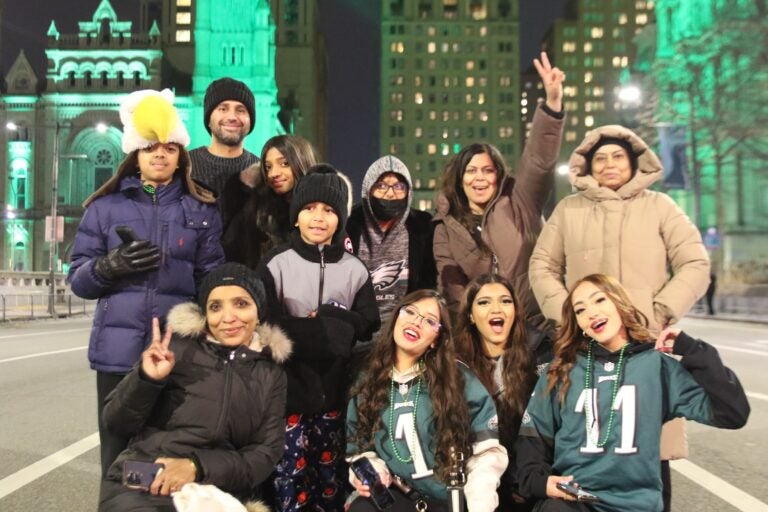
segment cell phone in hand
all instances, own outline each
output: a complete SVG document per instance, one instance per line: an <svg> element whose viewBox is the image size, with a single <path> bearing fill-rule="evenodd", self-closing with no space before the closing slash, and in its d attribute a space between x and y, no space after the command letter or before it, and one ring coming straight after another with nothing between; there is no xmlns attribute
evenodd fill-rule
<svg viewBox="0 0 768 512"><path fill-rule="evenodd" d="M140 461L129 461L123 461L123 475L122 482L125 487L138 490L148 491L152 483L159 472L164 469L164 465L159 463Z"/></svg>
<svg viewBox="0 0 768 512"><path fill-rule="evenodd" d="M569 482L559 482L555 485L558 489L576 498L577 501L590 502L596 502L601 501L599 497L581 488L576 482L571 481Z"/></svg>
<svg viewBox="0 0 768 512"><path fill-rule="evenodd" d="M369 460L365 457L361 457L351 463L351 469L360 481L364 484L369 486L371 494L371 499L378 510L385 510L391 507L395 502L394 497L387 487L382 483L379 475Z"/></svg>
<svg viewBox="0 0 768 512"><path fill-rule="evenodd" d="M134 241L139 240L132 228L124 225L120 225L115 228L116 232L124 244L128 244Z"/></svg>

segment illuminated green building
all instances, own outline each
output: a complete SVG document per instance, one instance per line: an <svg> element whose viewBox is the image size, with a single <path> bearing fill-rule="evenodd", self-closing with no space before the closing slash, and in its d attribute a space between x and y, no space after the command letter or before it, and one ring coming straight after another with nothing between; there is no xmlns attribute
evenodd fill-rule
<svg viewBox="0 0 768 512"><path fill-rule="evenodd" d="M49 271L49 244L46 240L45 216L50 216L54 193L58 203L58 215L65 218L63 240L58 249L58 269L69 260L72 239L82 213L81 202L113 174L124 156L120 148L121 130L118 115L119 102L127 94L137 89L174 87L179 111L192 136L191 148L210 142L202 121L202 101L208 82L224 75L245 81L255 93L257 118L254 131L246 140L246 148L258 153L266 138L285 131L278 119L277 88L275 78L275 26L267 0L233 0L225 3L212 0L172 0L162 4L142 1L142 19L148 26L136 33L132 22L119 20L109 0L102 0L88 21L79 21L76 34L61 33L54 20L48 27L46 56L48 61L44 85L39 82L23 51L5 74L4 93L0 99L0 120L5 127L0 145L0 194L5 215L3 243L0 247L0 270ZM58 190L53 189L54 154L59 154ZM172 26L172 33L162 33Z"/></svg>
<svg viewBox="0 0 768 512"><path fill-rule="evenodd" d="M759 0L661 0L656 3L657 35L656 59L649 73L659 95L655 113L656 122L685 126L687 141L687 189L669 191L703 230L715 226L721 235L722 246L711 251L715 268L725 272L725 279L743 283L768 282L768 169L765 164L768 153L768 69L765 52L768 47L768 22L765 15L765 3Z"/></svg>

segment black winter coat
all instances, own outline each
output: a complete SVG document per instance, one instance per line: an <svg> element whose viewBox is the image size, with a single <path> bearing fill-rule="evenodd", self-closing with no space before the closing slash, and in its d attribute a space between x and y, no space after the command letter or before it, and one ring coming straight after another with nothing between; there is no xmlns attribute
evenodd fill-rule
<svg viewBox="0 0 768 512"><path fill-rule="evenodd" d="M291 354L291 342L279 329L263 324L257 331L265 348L259 353L245 346L229 348L207 340L203 330L205 319L195 304L183 304L173 308L167 322L175 331L170 346L176 357L176 363L169 377L161 382L149 380L137 365L108 397L103 414L106 425L114 432L133 438L108 471L107 480L120 481L122 477L122 465L125 460L153 461L158 457L191 458L198 467L198 482L212 484L237 497L247 497L270 474L282 455L284 447L284 420L286 393L286 376L280 364Z"/></svg>

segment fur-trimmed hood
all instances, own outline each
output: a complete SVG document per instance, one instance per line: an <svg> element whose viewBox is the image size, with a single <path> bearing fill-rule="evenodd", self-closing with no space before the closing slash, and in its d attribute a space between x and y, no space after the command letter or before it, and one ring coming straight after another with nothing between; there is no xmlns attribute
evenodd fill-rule
<svg viewBox="0 0 768 512"><path fill-rule="evenodd" d="M184 337L197 337L208 334L205 316L197 303L188 302L177 305L170 310L167 317L167 325L175 333ZM260 343L265 347L269 347L274 361L281 364L291 356L293 343L281 329L270 324L263 323L258 325L256 331L259 336Z"/></svg>

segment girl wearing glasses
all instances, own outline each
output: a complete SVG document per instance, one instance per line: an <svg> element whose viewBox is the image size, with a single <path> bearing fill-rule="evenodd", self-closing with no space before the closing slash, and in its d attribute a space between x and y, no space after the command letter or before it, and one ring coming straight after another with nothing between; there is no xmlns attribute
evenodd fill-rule
<svg viewBox="0 0 768 512"><path fill-rule="evenodd" d="M460 309L455 337L460 359L466 362L494 399L499 417L499 435L501 443L508 451L510 463L502 478L499 511L512 512L529 511L533 504L525 500L518 491L515 467L514 448L521 419L529 398L537 379L537 368L543 368L552 358L551 340L546 334L525 324L524 312L514 289L506 279L494 274L483 274L469 284Z"/></svg>
<svg viewBox="0 0 768 512"><path fill-rule="evenodd" d="M508 462L506 450L499 444L496 411L491 397L470 370L456 361L447 307L441 296L433 290L419 290L405 296L396 307L394 315L374 345L367 370L353 392L347 415L347 457L351 462L366 456L388 487L396 477L416 492L405 495L398 486L389 487L396 501L392 512L419 509L419 500L428 506L428 510L447 511L447 487L451 473L456 471L451 455L453 449L465 457L466 482L464 490L469 511L494 511L498 504L496 489ZM350 473L350 480L357 492L351 496L351 512L376 510L370 499L370 489Z"/></svg>
<svg viewBox="0 0 768 512"><path fill-rule="evenodd" d="M514 178L510 175L501 153L492 144L474 143L464 148L449 161L443 174L442 190L437 200L437 212L433 219L435 226L433 247L438 273L438 287L449 299L452 310L457 310L465 288L472 279L482 274L492 272L506 277L520 293L523 306L529 320L539 327L546 325L535 299L529 290L528 262L542 224L542 211L554 184L554 169L560 150L563 122L562 102L564 73L556 67L551 66L546 54L533 61L546 91L546 102L541 104L534 115L532 128Z"/></svg>

